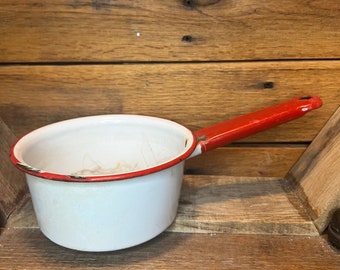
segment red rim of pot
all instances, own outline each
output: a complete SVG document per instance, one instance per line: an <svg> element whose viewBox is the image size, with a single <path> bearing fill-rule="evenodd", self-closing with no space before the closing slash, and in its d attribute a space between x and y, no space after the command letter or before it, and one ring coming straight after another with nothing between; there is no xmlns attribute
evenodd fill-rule
<svg viewBox="0 0 340 270"><path fill-rule="evenodd" d="M56 173L52 172L48 172L31 166L21 160L15 154L15 148L21 140L35 131L35 130L23 136L14 143L10 150L10 159L13 164L21 171L30 175L46 179L53 180L71 182L102 182L120 180L125 180L146 175L153 173L158 172L173 166L183 161L189 157L194 151L197 146L197 138L192 131L181 125L175 122L170 121L165 119L147 116L135 115L125 115L127 116L138 117L162 120L167 122L172 123L182 128L187 131L192 137L192 141L190 146L182 153L168 161L157 165L140 170L122 173L113 174L80 176L76 175ZM109 116L111 115L99 115L93 117ZM65 120L67 121L81 119L79 118L73 118L75 119ZM65 121L61 121L50 125L52 125L64 122ZM83 118L89 118L87 117L80 117Z"/></svg>

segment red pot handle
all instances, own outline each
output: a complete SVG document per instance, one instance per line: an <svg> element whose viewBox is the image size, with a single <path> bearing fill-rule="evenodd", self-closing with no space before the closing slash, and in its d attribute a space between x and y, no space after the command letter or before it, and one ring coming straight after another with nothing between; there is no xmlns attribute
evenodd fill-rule
<svg viewBox="0 0 340 270"><path fill-rule="evenodd" d="M201 148L202 153L207 151L229 143L251 135L281 124L300 117L312 110L321 107L322 101L318 96L310 96L308 95L295 98L291 100L270 107L223 122L194 132L198 139L198 142Z"/></svg>

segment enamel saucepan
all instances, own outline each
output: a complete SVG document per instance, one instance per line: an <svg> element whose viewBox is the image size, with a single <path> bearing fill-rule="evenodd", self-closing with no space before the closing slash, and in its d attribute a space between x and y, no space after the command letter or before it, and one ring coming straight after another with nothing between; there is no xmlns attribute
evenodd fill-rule
<svg viewBox="0 0 340 270"><path fill-rule="evenodd" d="M207 151L302 116L308 112L321 106L322 102L320 98L313 96L302 96L277 105L194 132L181 125L171 121L154 117L134 115L103 115L78 118L51 124L33 131L16 142L11 149L10 158L13 164L25 174L32 198L34 209L41 231L52 241L62 246L83 251L108 251L121 249L137 245L154 237L166 229L173 221L176 215L182 180L185 160Z"/></svg>

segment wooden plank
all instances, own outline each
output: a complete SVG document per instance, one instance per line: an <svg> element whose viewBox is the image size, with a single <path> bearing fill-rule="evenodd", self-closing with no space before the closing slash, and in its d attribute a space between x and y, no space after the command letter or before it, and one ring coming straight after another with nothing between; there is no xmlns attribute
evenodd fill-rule
<svg viewBox="0 0 340 270"><path fill-rule="evenodd" d="M177 217L174 224L167 230L177 232L206 233L268 234L316 235L317 231L307 215L296 207L299 203L294 194L290 192L286 192L285 181L278 178L263 178L212 176L186 176L184 180Z"/></svg>
<svg viewBox="0 0 340 270"><path fill-rule="evenodd" d="M260 177L284 177L292 166L294 165L305 149L305 145L289 146L284 145L280 146L257 146L249 146L227 147L219 148L203 154L192 159L187 160L185 166L185 174L202 175L216 175L237 176Z"/></svg>
<svg viewBox="0 0 340 270"><path fill-rule="evenodd" d="M211 0L189 1L92 1L88 0L80 1L57 0L53 1L17 0L1 0L0 5L0 62L36 62L141 61L194 61L264 59L301 59L340 58L338 43L340 39L340 8L338 0L318 1L297 1L293 0L279 1L254 0L250 1L215 1Z"/></svg>
<svg viewBox="0 0 340 270"><path fill-rule="evenodd" d="M318 95L324 100L324 106L300 119L251 137L242 142L306 142L311 141L324 124L339 103L340 97L340 61L309 61L291 62L206 63L202 64L156 64L122 65L15 66L0 66L0 115L18 137L33 129L60 120L79 116L108 113L131 113L158 116L176 121L193 130L202 128L306 93ZM266 88L266 82L272 82L270 89Z"/></svg>
<svg viewBox="0 0 340 270"><path fill-rule="evenodd" d="M47 239L36 229L14 229L6 231L0 238L0 270L15 269L80 269L84 270L91 269L200 269L289 269L319 269L336 270L340 268L340 253L332 249L324 238L317 236L313 237L307 236L283 236L261 235L197 234L171 233L164 233L152 240L139 246L119 251L103 253L96 253L80 252L63 248L52 243Z"/></svg>
<svg viewBox="0 0 340 270"><path fill-rule="evenodd" d="M340 106L327 123L291 170L287 173L287 178L291 181L296 183L297 191L298 195L304 203L315 224L320 232L323 232L326 228L334 211L340 207Z"/></svg>
<svg viewBox="0 0 340 270"><path fill-rule="evenodd" d="M12 144L16 139L12 132L2 120L0 117L0 228L4 226L8 217L13 211L16 207L19 202L24 196L27 192L27 188L25 180L24 175L17 170L11 163L9 159L9 150Z"/></svg>
<svg viewBox="0 0 340 270"><path fill-rule="evenodd" d="M286 184L284 180L277 178L228 177L224 176L193 176L185 175L177 216L173 224L168 230L174 232L207 233L259 234L270 234L275 235L279 234L300 235L319 235L313 223L301 208L301 204L293 192L287 191ZM30 199L24 206L12 215L8 222L8 228L38 228Z"/></svg>

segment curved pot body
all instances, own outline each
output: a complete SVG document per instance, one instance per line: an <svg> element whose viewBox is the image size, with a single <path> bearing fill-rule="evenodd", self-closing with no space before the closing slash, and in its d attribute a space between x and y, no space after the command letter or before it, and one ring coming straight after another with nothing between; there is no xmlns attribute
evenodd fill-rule
<svg viewBox="0 0 340 270"><path fill-rule="evenodd" d="M86 183L55 181L50 181L27 174L27 180L32 198L34 208L41 231L51 240L59 245L73 249L85 251L108 251L126 248L142 243L156 236L166 229L173 221L176 215L182 179L183 162L166 169L151 174L122 181L112 181L92 183Z"/></svg>
<svg viewBox="0 0 340 270"><path fill-rule="evenodd" d="M173 221L176 214L183 173L184 160L193 150L196 145L194 136L191 131L172 121L151 117L131 115L101 115L63 121L36 130L22 138L15 148L15 156L21 160L18 167L27 171L26 176L38 222L42 232L52 241L65 247L86 251L108 251L126 248L147 241L165 230ZM124 181L119 179L124 177Z"/></svg>

